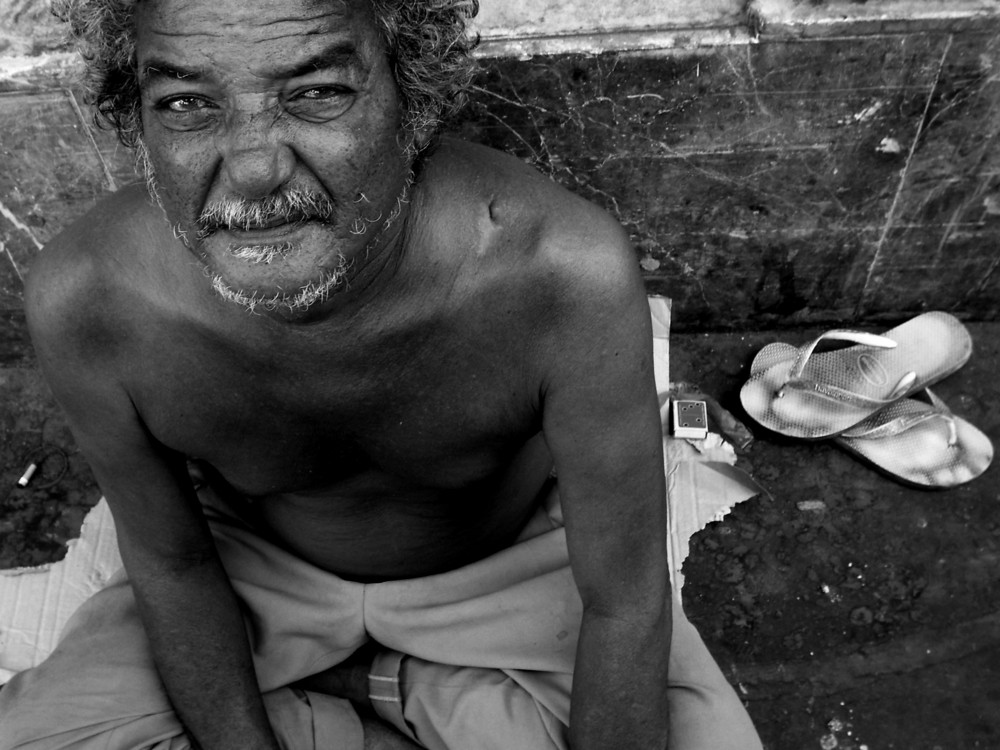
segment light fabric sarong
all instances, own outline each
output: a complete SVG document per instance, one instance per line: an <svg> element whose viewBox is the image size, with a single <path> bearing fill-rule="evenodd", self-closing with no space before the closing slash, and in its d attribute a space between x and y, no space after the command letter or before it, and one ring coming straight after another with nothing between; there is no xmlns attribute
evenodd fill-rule
<svg viewBox="0 0 1000 750"><path fill-rule="evenodd" d="M566 749L570 688L582 606L570 572L558 496L555 487L514 545L483 560L446 574L366 585L339 579L269 542L206 489L201 498L224 565L246 609L246 620L258 678L272 725L287 750L362 750L362 724L348 701L286 686L341 662L371 638L384 647L373 663L370 690L377 713L417 742L433 750L504 750ZM122 573L74 614L58 647L42 665L17 675L0 693L0 750L125 749L185 750L191 747L157 676L129 584ZM746 711L676 601L670 667L671 750L753 750L761 746Z"/></svg>

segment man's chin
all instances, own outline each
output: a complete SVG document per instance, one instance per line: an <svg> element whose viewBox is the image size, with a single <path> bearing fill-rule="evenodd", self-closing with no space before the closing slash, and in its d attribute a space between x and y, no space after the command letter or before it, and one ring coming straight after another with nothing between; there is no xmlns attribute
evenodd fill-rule
<svg viewBox="0 0 1000 750"><path fill-rule="evenodd" d="M246 232L219 231L207 237L198 237L194 250L205 268L206 274L213 279L215 287L239 291L240 298L271 300L307 296L317 288L330 289L342 275L346 265L343 254L334 250L331 234L317 226L304 225L293 229L281 228L272 231Z"/></svg>
<svg viewBox="0 0 1000 750"><path fill-rule="evenodd" d="M254 274L240 274L234 277L217 269L205 268L211 280L212 288L222 299L251 313L263 312L290 315L304 314L326 301L345 284L347 265L343 260L333 269L321 268L306 276L269 273L266 278L254 278Z"/></svg>

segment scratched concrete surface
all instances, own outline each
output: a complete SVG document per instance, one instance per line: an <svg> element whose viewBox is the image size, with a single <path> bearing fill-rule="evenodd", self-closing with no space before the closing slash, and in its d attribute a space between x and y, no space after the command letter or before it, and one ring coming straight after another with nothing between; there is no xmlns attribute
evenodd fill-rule
<svg viewBox="0 0 1000 750"><path fill-rule="evenodd" d="M615 55L507 61L489 68L462 130L467 135L517 153L569 187L609 208L630 231L650 288L674 298L677 327L687 330L897 318L925 309L947 309L974 319L995 319L1000 303L1000 277L996 272L1000 234L998 147L1000 127L1000 38L994 30L967 34L927 33L764 43L715 49L711 53L659 58Z"/></svg>
<svg viewBox="0 0 1000 750"><path fill-rule="evenodd" d="M37 250L110 188L109 173L90 126L71 92L57 91L0 94L0 153L4 166L0 175L0 241L3 245L6 267L18 281L27 271ZM20 308L21 284L13 282L0 288L0 305L9 310Z"/></svg>

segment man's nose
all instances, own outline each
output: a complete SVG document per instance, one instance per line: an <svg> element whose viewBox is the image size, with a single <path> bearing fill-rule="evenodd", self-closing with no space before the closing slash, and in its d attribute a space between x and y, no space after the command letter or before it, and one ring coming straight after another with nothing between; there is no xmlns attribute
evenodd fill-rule
<svg viewBox="0 0 1000 750"><path fill-rule="evenodd" d="M293 150L282 138L273 116L266 112L250 113L239 112L231 115L224 131L218 135L218 147L222 160L221 171L226 190L252 200L262 198L273 193L291 178L295 162Z"/></svg>

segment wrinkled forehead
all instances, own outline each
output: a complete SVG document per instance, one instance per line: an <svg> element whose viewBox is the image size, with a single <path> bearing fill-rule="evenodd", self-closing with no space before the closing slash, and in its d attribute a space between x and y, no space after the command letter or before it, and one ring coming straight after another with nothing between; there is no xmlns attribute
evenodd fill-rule
<svg viewBox="0 0 1000 750"><path fill-rule="evenodd" d="M261 39L298 36L305 37L329 31L355 30L365 35L377 29L370 2L366 0L226 0L137 0L135 18L140 41L145 30L162 36L193 37L202 35L208 37Z"/></svg>
<svg viewBox="0 0 1000 750"><path fill-rule="evenodd" d="M300 75L307 61L322 61L322 67L337 67L365 78L373 71L392 76L384 64L384 46L368 0L175 0L141 0L136 15L136 56L142 80L150 70L177 71L176 78L207 77L234 82L241 78L263 81L286 77L291 69Z"/></svg>
<svg viewBox="0 0 1000 750"><path fill-rule="evenodd" d="M308 13L345 12L353 8L370 10L371 3L367 0L297 0L293 2L282 0L277 2L273 1L262 3L254 2L234 3L237 5L250 6L269 5L293 15L298 9ZM214 0L134 0L130 3L126 0L126 4L132 4L137 8L142 8L161 10L168 6L179 10L191 12L195 11L200 7L221 5Z"/></svg>

